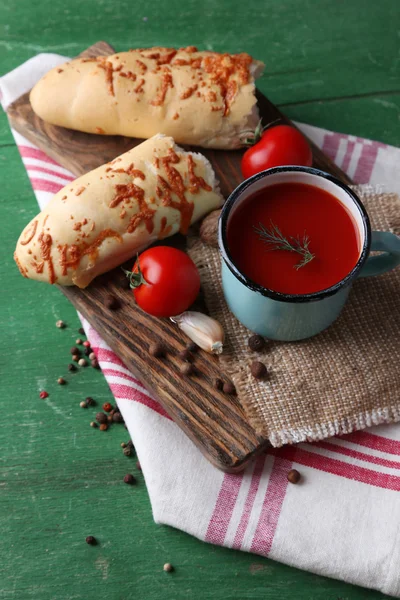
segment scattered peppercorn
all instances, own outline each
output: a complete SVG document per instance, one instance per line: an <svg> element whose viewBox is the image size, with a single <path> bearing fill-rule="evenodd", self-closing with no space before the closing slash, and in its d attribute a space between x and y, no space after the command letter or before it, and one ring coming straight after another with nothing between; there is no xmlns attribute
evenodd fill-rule
<svg viewBox="0 0 400 600"><path fill-rule="evenodd" d="M102 412L100 412L96 414L96 421L101 424L105 424L107 421L107 415L106 415Z"/></svg>
<svg viewBox="0 0 400 600"><path fill-rule="evenodd" d="M111 412L113 410L113 406L109 402L105 402L102 407L105 412Z"/></svg>
<svg viewBox="0 0 400 600"><path fill-rule="evenodd" d="M75 365L71 363L71 364L68 365L68 370L72 372L76 371L76 367Z"/></svg>
<svg viewBox="0 0 400 600"><path fill-rule="evenodd" d="M60 377L57 379L57 383L60 385L64 385L66 384L66 380L64 378Z"/></svg>
<svg viewBox="0 0 400 600"><path fill-rule="evenodd" d="M250 367L250 369L252 376L256 379L264 379L267 375L267 369L264 363L257 361L253 361Z"/></svg>
<svg viewBox="0 0 400 600"><path fill-rule="evenodd" d="M120 412L115 412L112 417L112 420L117 423L121 423L125 421L124 420Z"/></svg>
<svg viewBox="0 0 400 600"><path fill-rule="evenodd" d="M91 361L96 359L96 356L94 352L92 351L91 351L88 357Z"/></svg>
<svg viewBox="0 0 400 600"><path fill-rule="evenodd" d="M174 568L171 563L168 563L164 564L163 568L164 572L168 572L169 573L173 571L174 569Z"/></svg>
<svg viewBox="0 0 400 600"><path fill-rule="evenodd" d="M193 368L191 364L186 362L187 363L183 363L180 367L180 372L184 375L188 376L192 374L193 372Z"/></svg>
<svg viewBox="0 0 400 600"><path fill-rule="evenodd" d="M96 401L91 397L86 397L85 400L88 406L94 406L96 405Z"/></svg>
<svg viewBox="0 0 400 600"><path fill-rule="evenodd" d="M93 420L90 424L91 427L96 428L98 427L98 424L95 422Z"/></svg>
<svg viewBox="0 0 400 600"><path fill-rule="evenodd" d="M87 408L88 406L86 402L85 401L81 401L80 403L80 407L83 408Z"/></svg>
<svg viewBox="0 0 400 600"><path fill-rule="evenodd" d="M295 469L293 469L289 471L287 475L287 478L290 483L296 484L300 481L301 477L300 473Z"/></svg>
<svg viewBox="0 0 400 600"><path fill-rule="evenodd" d="M102 423L99 428L102 431L106 431L108 428L108 424L106 423Z"/></svg>
<svg viewBox="0 0 400 600"><path fill-rule="evenodd" d="M66 325L62 320L58 320L57 322L56 320L56 327L59 328L65 328L66 326Z"/></svg>
<svg viewBox="0 0 400 600"><path fill-rule="evenodd" d="M96 369L99 369L100 368L97 359L93 359L91 362L91 366Z"/></svg>
<svg viewBox="0 0 400 600"><path fill-rule="evenodd" d="M82 335L85 335L85 332L83 328L82 327L78 329L78 333Z"/></svg>
<svg viewBox="0 0 400 600"><path fill-rule="evenodd" d="M88 347L90 347L90 342L87 340L83 342L83 346L87 348Z"/></svg>
<svg viewBox="0 0 400 600"><path fill-rule="evenodd" d="M89 355L92 353L92 349L90 347L86 347L88 348L85 348L84 353L84 355L88 357L89 359Z"/></svg>
<svg viewBox="0 0 400 600"><path fill-rule="evenodd" d="M78 345L82 345L83 343L82 339L78 338L79 339L76 339L75 343Z"/></svg>
<svg viewBox="0 0 400 600"><path fill-rule="evenodd" d="M124 476L124 479L123 479L126 484L128 484L132 485L136 483L136 481L135 477L131 474L128 474Z"/></svg>
<svg viewBox="0 0 400 600"><path fill-rule="evenodd" d="M70 353L73 355L79 355L80 351L79 348L78 348L75 346L70 349Z"/></svg>
<svg viewBox="0 0 400 600"><path fill-rule="evenodd" d="M236 389L233 383L231 382L225 382L223 385L223 392L230 395L236 395Z"/></svg>
<svg viewBox="0 0 400 600"><path fill-rule="evenodd" d="M114 310L118 309L120 305L119 301L115 296L109 295L105 300L105 306L110 310Z"/></svg>
<svg viewBox="0 0 400 600"><path fill-rule="evenodd" d="M87 544L92 545L96 545L97 543L97 541L95 537L90 535L91 536L87 536L85 541L86 541Z"/></svg>
<svg viewBox="0 0 400 600"><path fill-rule="evenodd" d="M128 445L124 442L122 442L121 445L122 448L126 448L127 446Z"/></svg>
<svg viewBox="0 0 400 600"><path fill-rule="evenodd" d="M45 391L41 391L39 395L41 399L44 399L48 397L50 395Z"/></svg>
<svg viewBox="0 0 400 600"><path fill-rule="evenodd" d="M263 337L259 335L253 335L249 338L248 343L249 347L252 351L259 352L263 350L265 346L265 341Z"/></svg>
<svg viewBox="0 0 400 600"><path fill-rule="evenodd" d="M192 356L190 350L187 348L178 353L178 355L182 360L190 362L192 358Z"/></svg>
<svg viewBox="0 0 400 600"><path fill-rule="evenodd" d="M136 464L136 468L140 471L142 470L140 463L141 462L137 462Z"/></svg>
<svg viewBox="0 0 400 600"><path fill-rule="evenodd" d="M132 440L130 439L127 444L128 447L133 448L134 448L134 445Z"/></svg>
<svg viewBox="0 0 400 600"><path fill-rule="evenodd" d="M215 378L213 381L213 384L214 388L221 391L222 390L224 385L223 381L219 378Z"/></svg>
<svg viewBox="0 0 400 600"><path fill-rule="evenodd" d="M187 349L191 352L194 353L198 351L199 347L196 343L192 341L187 345Z"/></svg>
<svg viewBox="0 0 400 600"><path fill-rule="evenodd" d="M74 354L73 356L72 354L72 358L75 362L79 362L80 358L80 355L78 354Z"/></svg>
<svg viewBox="0 0 400 600"><path fill-rule="evenodd" d="M123 449L123 454L126 456L130 456L132 453L132 451L130 447L128 446L124 448Z"/></svg>
<svg viewBox="0 0 400 600"><path fill-rule="evenodd" d="M84 367L88 366L87 365L87 361L83 358L79 359L78 362L79 366Z"/></svg>
<svg viewBox="0 0 400 600"><path fill-rule="evenodd" d="M149 350L149 351L151 355L157 358L161 358L165 356L166 352L165 347L164 345L158 342L150 345Z"/></svg>

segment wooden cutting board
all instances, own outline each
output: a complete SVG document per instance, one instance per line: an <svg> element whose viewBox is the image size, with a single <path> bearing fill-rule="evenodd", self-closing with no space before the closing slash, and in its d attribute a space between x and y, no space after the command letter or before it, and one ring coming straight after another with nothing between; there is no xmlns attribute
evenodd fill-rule
<svg viewBox="0 0 400 600"><path fill-rule="evenodd" d="M258 436L248 421L237 397L227 395L213 388L213 378L223 377L217 358L200 350L195 356L195 376L183 377L178 369L181 364L178 353L185 348L188 340L169 320L153 318L135 307L131 293L121 286L123 275L119 268L96 279L86 290L59 286L76 308L91 324L128 367L153 393L168 413L213 464L224 471L234 472L243 469L252 458L268 446L268 439ZM64 167L79 176L115 158L143 141L127 137L93 135L65 129L47 124L33 113L29 100L29 94L25 94L8 107L7 111L11 126ZM240 162L243 151L218 151L199 149L212 163L220 183L223 194L226 198L242 180ZM258 93L258 105L264 123L275 121L286 123L290 122L266 97ZM314 165L337 176L347 183L351 183L347 176L337 167L313 144ZM116 52L106 42L99 42L82 53L84 57L105 56ZM148 350L150 344L162 340L168 350L166 359L153 358ZM117 311L106 308L105 301L110 294L120 299L120 307ZM185 239L178 235L170 238L171 245L185 248Z"/></svg>

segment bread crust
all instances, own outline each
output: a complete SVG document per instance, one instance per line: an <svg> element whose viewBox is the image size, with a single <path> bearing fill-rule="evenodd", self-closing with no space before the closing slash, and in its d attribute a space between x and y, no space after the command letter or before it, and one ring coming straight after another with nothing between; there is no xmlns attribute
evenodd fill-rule
<svg viewBox="0 0 400 600"><path fill-rule="evenodd" d="M185 152L177 146L171 137L157 135L112 161L80 177L57 193L42 212L29 223L19 238L14 257L23 276L46 282L85 287L98 275L118 266L155 241L169 236L179 231L186 234L189 225L223 203L211 164L201 154Z"/></svg>
<svg viewBox="0 0 400 600"><path fill-rule="evenodd" d="M198 145L203 147L227 149L241 147L240 133L244 130L255 127L258 120L254 81L264 65L244 53L233 55L210 52L199 52L194 46L177 50L166 48L139 49L110 56L91 59L75 59L48 72L35 86L31 92L30 99L34 112L45 121L52 124L89 133L147 138L159 133L172 136L177 143Z"/></svg>

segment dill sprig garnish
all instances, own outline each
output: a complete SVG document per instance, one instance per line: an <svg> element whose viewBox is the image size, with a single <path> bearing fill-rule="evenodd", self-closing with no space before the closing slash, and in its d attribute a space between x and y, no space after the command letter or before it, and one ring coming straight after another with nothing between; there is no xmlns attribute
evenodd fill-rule
<svg viewBox="0 0 400 600"><path fill-rule="evenodd" d="M286 237L281 231L278 226L271 221L270 224L270 228L268 229L261 223L259 223L259 227L253 227L264 243L271 246L270 250L283 250L298 253L301 257L301 261L293 266L298 270L308 264L315 258L315 254L312 253L309 248L310 240L308 235L304 232L303 237L298 236L296 237L290 236Z"/></svg>

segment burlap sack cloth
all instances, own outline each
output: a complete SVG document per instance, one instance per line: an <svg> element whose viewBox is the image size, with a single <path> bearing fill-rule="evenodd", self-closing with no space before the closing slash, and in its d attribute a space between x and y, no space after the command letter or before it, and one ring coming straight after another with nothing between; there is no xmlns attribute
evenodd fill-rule
<svg viewBox="0 0 400 600"><path fill-rule="evenodd" d="M256 430L268 438L273 446L304 441L318 440L383 423L400 421L400 267L389 273L371 278L359 279L354 285L348 301L339 319L324 332L308 340L297 342L283 342L269 341L263 354L251 352L248 347L249 332L228 310L222 291L220 272L221 264L218 250L206 245L198 237L189 239L189 253L199 268L207 306L211 315L223 325L226 335L226 345L220 359L223 372L233 380L241 403ZM383 193L381 189L365 186L355 187L370 216L372 228L400 234L400 200L395 194ZM249 367L253 360L260 360L268 367L269 379L260 382L251 376Z"/></svg>

